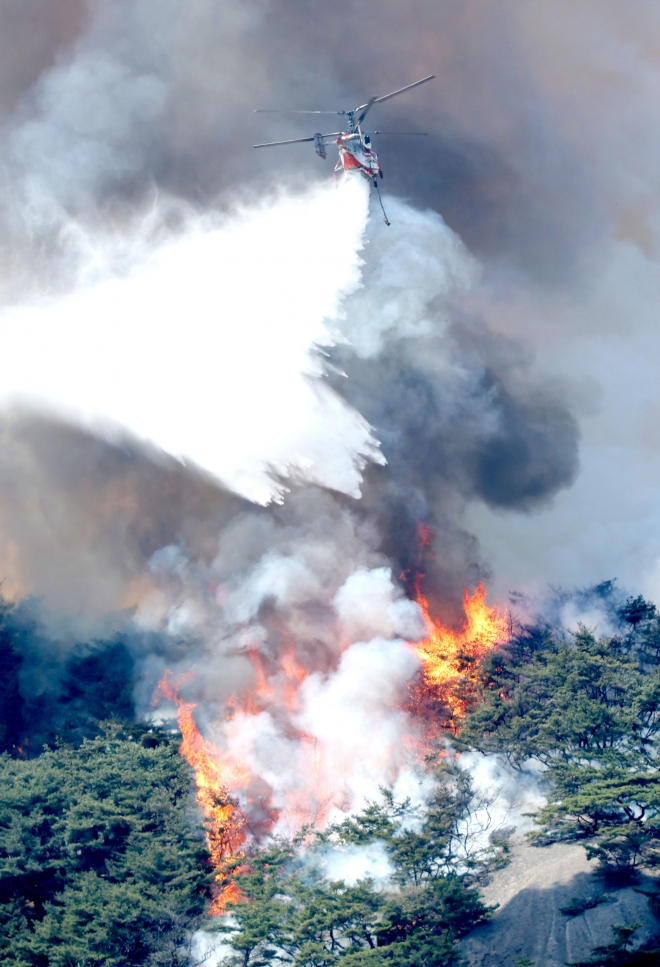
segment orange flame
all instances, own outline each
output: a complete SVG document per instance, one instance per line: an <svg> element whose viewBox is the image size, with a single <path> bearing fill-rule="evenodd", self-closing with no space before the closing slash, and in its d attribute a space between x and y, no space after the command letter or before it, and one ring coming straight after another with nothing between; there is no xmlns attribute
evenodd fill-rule
<svg viewBox="0 0 660 967"><path fill-rule="evenodd" d="M180 699L177 683L172 682L171 672L167 670L158 687L158 693L177 705L177 720L182 736L182 741L179 751L194 770L197 790L197 800L205 816L208 846L218 888L209 912L214 915L224 912L228 903L239 902L242 898L239 889L230 877L240 863L241 850L246 838L245 820L228 792L230 786L247 778L247 772L239 767L223 760L220 750L201 736L193 715L196 705Z"/></svg>
<svg viewBox="0 0 660 967"><path fill-rule="evenodd" d="M486 603L487 591L481 582L471 596L468 589L464 589L463 600L466 624L463 631L455 633L430 618L428 601L418 588L416 599L432 629L429 636L414 646L422 662L425 684L441 695L450 706L453 718L463 718L469 703L464 688L473 680L476 666L495 645L508 637L507 619L495 608Z"/></svg>
<svg viewBox="0 0 660 967"><path fill-rule="evenodd" d="M405 706L416 724L409 736L401 736L401 744L412 743L414 756L421 758L430 751L437 751L438 732L447 728L454 729L472 705L476 694L476 670L486 654L507 637L507 620L497 609L487 604L485 587L481 583L472 594L464 590L465 627L458 634L430 618L428 601L420 589L424 575L421 568L414 574L413 591L431 630L425 639L413 645L422 663L423 684L411 687L411 702ZM278 816L277 810L266 808L261 831L247 823L230 791L240 790L251 804L255 775L202 736L193 716L195 705L180 698L179 685L167 671L159 686L159 694L176 703L178 723L182 736L180 752L195 771L197 798L205 816L207 838L217 886L210 913L223 914L229 904L244 900L232 876L245 867L248 835L257 839L272 828ZM305 733L295 719L300 700L300 688L309 673L297 657L295 644L282 634L283 648L277 661L267 657L257 648L247 649L254 672L254 684L245 696L226 699L228 722L239 716L257 716L264 710L286 723L287 735L298 743L304 762L304 781L291 791L281 809L283 818L296 830L323 823L332 807L349 808L349 802L339 802L338 790L330 775L334 767L327 768L325 743ZM432 546L434 534L430 528L421 527L419 548L426 554ZM421 723L426 723L426 736L416 731Z"/></svg>

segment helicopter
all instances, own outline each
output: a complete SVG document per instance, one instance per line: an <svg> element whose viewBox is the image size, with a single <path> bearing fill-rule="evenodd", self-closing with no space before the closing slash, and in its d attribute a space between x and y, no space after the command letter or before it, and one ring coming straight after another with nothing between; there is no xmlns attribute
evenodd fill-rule
<svg viewBox="0 0 660 967"><path fill-rule="evenodd" d="M371 144L371 135L362 130L362 123L373 106L419 86L433 79L436 75L430 75L420 80L380 97L373 96L365 103L352 110L327 111L315 110L284 110L256 109L254 113L305 114L319 115L324 114L338 115L346 118L346 130L327 134L317 133L309 137L257 144L253 148L261 148L307 142L313 142L317 155L324 161L327 157L326 145L335 141L340 154L335 169L335 176L358 173L366 178L376 189L386 225L391 224L385 211L380 193L379 180L383 178L383 173L378 157ZM376 130L371 134L389 134L419 136L428 136L428 132L405 131L401 132L388 132Z"/></svg>

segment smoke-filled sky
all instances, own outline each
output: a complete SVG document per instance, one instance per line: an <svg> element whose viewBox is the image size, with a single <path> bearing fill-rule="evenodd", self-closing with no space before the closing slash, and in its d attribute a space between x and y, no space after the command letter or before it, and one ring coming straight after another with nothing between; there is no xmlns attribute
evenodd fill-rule
<svg viewBox="0 0 660 967"><path fill-rule="evenodd" d="M1 2L1 281L5 351L0 565L8 595L44 594L50 606L97 613L144 602L156 581L151 556L165 546L184 546L188 559L217 560L218 535L237 512L262 518L262 511L215 486L218 476L245 497L262 499L277 488L267 470L334 491L313 490L377 534L366 543L399 574L414 565L416 524L424 519L437 531L435 557L426 563L434 606L454 618L461 587L486 576L500 602L512 588L542 593L548 584L586 584L614 576L630 588L660 594L660 539L656 306L658 302L658 106L660 14L651 2L503 2L499 0L395 0L375 5L311 0L131 0ZM365 192L330 190L331 169L305 145L253 152L251 143L312 133L304 116L254 115L253 107L339 109L430 74L437 80L372 110L373 125L386 130L428 130L429 138L379 138L391 230L374 213L367 225ZM311 497L286 504L304 531L319 514ZM39 396L58 407L39 419L14 405ZM212 476L180 464L182 456Z"/></svg>

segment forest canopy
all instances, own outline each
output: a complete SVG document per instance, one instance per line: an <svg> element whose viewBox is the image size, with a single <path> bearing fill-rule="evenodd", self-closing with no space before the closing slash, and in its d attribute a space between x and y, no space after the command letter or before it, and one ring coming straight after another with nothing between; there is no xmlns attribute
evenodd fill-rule
<svg viewBox="0 0 660 967"><path fill-rule="evenodd" d="M458 967L462 960L455 942L490 915L473 883L473 873L499 860L502 847L466 849L463 828L473 800L470 778L455 768L447 766L438 769L436 789L423 816L415 815L408 802L396 803L386 794L384 804L371 804L363 813L311 836L303 853L293 844L282 843L253 855L237 871L237 882L247 900L232 907L231 950L224 963L241 967L264 967L271 964L288 964L292 967L323 967L339 962L344 967L389 964L405 967ZM377 845L384 849L391 871L385 886L367 878L352 884L329 878L323 867L328 853Z"/></svg>
<svg viewBox="0 0 660 967"><path fill-rule="evenodd" d="M448 758L435 760L435 792L422 812L386 793L362 813L322 832L306 830L299 841L273 841L236 859L234 874L243 898L231 911L231 921L208 917L214 881L190 769L178 752L181 736L132 722L134 644L118 636L74 647L48 689L35 690L30 665L31 636L43 635L30 610L0 607L0 662L4 670L0 770L0 962L21 967L176 967L189 964L198 930L222 944L222 963L244 967L323 967L342 961L344 967L388 963L402 967L458 967L460 938L491 915L478 894L485 872L507 861L507 840L483 837L475 845L465 834L478 803L469 777ZM660 866L660 782L657 747L660 730L660 620L653 605L638 597L617 603L607 586L601 588L613 633L600 637L587 627L569 635L556 624L538 622L514 628L510 641L469 673L472 707L459 733L451 738L455 751L470 749L501 757L517 770L537 762L548 804L537 814L536 842L580 841L600 868L624 879ZM381 849L390 872L382 881L336 879L328 873L327 855L365 849ZM657 964L659 949L635 950L635 924L614 926L611 942L595 947L590 965ZM660 915L660 893L648 896L652 910Z"/></svg>
<svg viewBox="0 0 660 967"><path fill-rule="evenodd" d="M98 965L125 967L142 964L187 964L191 932L203 915L210 885L207 850L192 809L190 769L178 754L178 740L134 726L130 734L119 725L107 725L95 739L85 739L79 747L60 746L29 760L0 757L0 963L21 967L72 967Z"/></svg>
<svg viewBox="0 0 660 967"><path fill-rule="evenodd" d="M531 759L543 766L543 788L548 803L538 814L538 841L576 840L583 842L589 858L622 875L631 875L637 868L654 869L660 865L660 772L658 761L660 726L660 622L654 606L640 598L630 599L617 610L618 634L600 638L584 626L572 635L556 635L551 628L540 626L522 628L506 647L492 654L479 671L478 700L461 733L460 745L500 755L519 768Z"/></svg>

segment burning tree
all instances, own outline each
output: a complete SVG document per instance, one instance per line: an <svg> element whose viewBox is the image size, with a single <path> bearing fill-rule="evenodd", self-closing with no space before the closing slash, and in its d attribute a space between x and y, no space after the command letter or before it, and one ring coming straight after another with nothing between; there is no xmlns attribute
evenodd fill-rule
<svg viewBox="0 0 660 967"><path fill-rule="evenodd" d="M157 697L175 702L182 739L180 751L195 771L198 802L206 820L207 838L216 873L216 890L212 912L218 914L241 897L233 875L241 871L246 845L282 831L282 823L292 836L310 824L322 827L332 813L345 812L353 806L342 787L357 758L368 759L368 750L360 747L351 761L333 759L332 733L325 741L305 730L302 710L309 696L304 693L313 685L312 700L318 693L319 675L314 676L298 661L293 644L289 644L276 661L268 661L257 648L247 651L255 671L254 686L242 699L233 695L227 704L227 728L237 720L259 724L265 717L282 721L287 740L297 748L297 774L290 779L283 805L260 801L260 828L257 832L248 815L255 798L250 791L253 777L247 763L203 737L194 718L195 703L180 697L185 681L175 683L169 671L160 682ZM394 684L383 714L398 726L380 766L382 782L392 784L405 767L424 774L428 757L437 757L445 732L455 732L476 699L477 668L496 644L507 636L507 623L501 614L486 603L486 588L480 584L474 592L464 591L465 627L456 633L430 617L428 604L418 580L416 596L427 634L420 641L363 645L361 654L377 659L387 648L402 665L400 680ZM342 661L352 659L361 645L346 645ZM368 738L368 718L355 738L363 743ZM362 669L358 685L363 692L366 683Z"/></svg>
<svg viewBox="0 0 660 967"><path fill-rule="evenodd" d="M380 804L372 803L362 814L347 819L308 839L302 851L297 844L279 844L253 855L237 881L248 902L232 907L233 926L226 928L234 952L223 962L248 967L276 963L307 967L341 961L346 967L393 962L404 967L451 967L462 962L455 941L488 917L489 912L465 877L466 870L457 841L461 838L461 824L470 808L472 793L469 777L445 765L437 772L437 788L416 830L410 828L410 802L396 803L390 795ZM387 883L376 886L368 877L352 884L329 878L324 867L329 852L364 848L378 843L386 852L391 867ZM494 853L488 848L472 858L475 866L483 865Z"/></svg>

